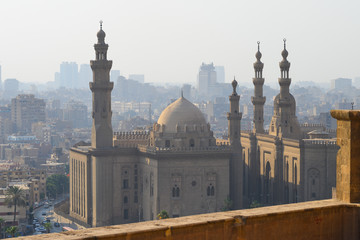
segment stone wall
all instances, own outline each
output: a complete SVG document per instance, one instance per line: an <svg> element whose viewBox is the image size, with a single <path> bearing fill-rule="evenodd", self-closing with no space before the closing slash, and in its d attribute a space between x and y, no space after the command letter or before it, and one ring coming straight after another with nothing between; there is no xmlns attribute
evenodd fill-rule
<svg viewBox="0 0 360 240"><path fill-rule="evenodd" d="M242 239L253 240L264 239L268 240L295 239L308 239L332 240L347 239L345 240L359 239L359 204L350 204L334 200L323 200L303 203L283 205L261 208L207 214L153 221L96 228L61 233L48 235L39 235L35 236L18 238L19 239L65 239L77 240L82 239L122 239L126 240L167 239L175 240L182 239L194 239L199 240L218 239Z"/></svg>

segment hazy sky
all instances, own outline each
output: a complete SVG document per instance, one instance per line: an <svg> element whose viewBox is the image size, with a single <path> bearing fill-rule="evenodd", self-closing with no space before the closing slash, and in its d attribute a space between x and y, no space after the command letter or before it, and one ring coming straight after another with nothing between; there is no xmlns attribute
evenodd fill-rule
<svg viewBox="0 0 360 240"><path fill-rule="evenodd" d="M104 21L103 28L107 35L105 40L109 45L108 58L113 60L113 69L119 69L124 76L135 73L145 74L145 82L178 83L185 82L195 84L197 72L202 62L225 66L226 81L230 82L234 75L240 83L252 81L257 41L261 41L262 60L265 65L263 74L267 83L275 83L279 75L279 63L283 46L282 38L287 38L288 59L291 63L290 74L294 84L298 81L308 81L325 82L338 77L353 77L360 76L360 0L256 0L213 1L209 0L127 0L80 1L68 0L0 0L0 20L1 24L0 63L2 67L2 79L15 78L24 82L45 82L54 80L54 72L59 71L59 66L62 61L74 61L79 64L88 63L90 59L94 59L93 45L96 41L96 34L99 28L99 19Z"/></svg>

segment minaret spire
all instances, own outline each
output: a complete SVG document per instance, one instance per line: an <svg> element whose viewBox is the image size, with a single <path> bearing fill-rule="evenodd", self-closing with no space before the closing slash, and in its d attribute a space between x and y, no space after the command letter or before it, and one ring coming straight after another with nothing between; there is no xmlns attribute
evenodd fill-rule
<svg viewBox="0 0 360 240"><path fill-rule="evenodd" d="M274 114L271 121L270 125L269 134L274 136L287 138L298 139L301 137L301 132L299 123L296 116L296 103L295 99L291 94L289 88L291 83L291 79L289 75L290 62L287 60L288 54L286 47L286 38L283 39L284 44L284 48L281 53L283 60L279 63L281 74L280 78L278 80L280 87L280 94L278 94L274 100Z"/></svg>
<svg viewBox="0 0 360 240"><path fill-rule="evenodd" d="M90 63L93 73L93 82L90 82L90 88L92 92L93 99L92 106L92 116L93 120L92 129L92 148L97 149L105 148L109 148L113 146L113 134L111 120L112 115L111 106L111 92L113 88L113 82L110 82L110 78L109 73L112 66L112 61L107 60L107 56L108 44L105 43L105 37L106 35L102 28L102 21L100 21L100 29L97 34L98 42L94 44L95 54L96 60L91 60Z"/></svg>
<svg viewBox="0 0 360 240"><path fill-rule="evenodd" d="M239 104L240 96L237 94L236 89L238 84L234 76L234 80L232 81L233 93L229 96L230 106L230 112L227 113L228 125L228 138L231 146L233 150L232 159L230 165L230 197L234 204L234 209L240 209L242 205L242 166L243 168L242 159L242 149L240 137L240 133L241 129L240 126L242 115L239 110Z"/></svg>
<svg viewBox="0 0 360 240"><path fill-rule="evenodd" d="M253 118L254 126L253 131L256 133L264 133L264 125L263 127L264 119L264 104L266 100L266 99L263 95L263 89L264 79L262 76L262 72L264 65L261 61L260 58L261 60L262 55L260 51L260 43L258 40L257 44L258 46L258 50L255 56L257 60L253 65L254 66L255 76L253 79L254 89L254 95L251 99L254 107L254 120Z"/></svg>

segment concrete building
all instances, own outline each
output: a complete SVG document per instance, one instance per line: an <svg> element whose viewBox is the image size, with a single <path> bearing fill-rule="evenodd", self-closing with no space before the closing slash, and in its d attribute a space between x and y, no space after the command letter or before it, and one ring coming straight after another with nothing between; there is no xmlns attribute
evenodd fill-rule
<svg viewBox="0 0 360 240"><path fill-rule="evenodd" d="M140 83L144 83L145 82L144 79L144 75L142 74L129 74L129 78L128 79L134 80Z"/></svg>
<svg viewBox="0 0 360 240"><path fill-rule="evenodd" d="M0 90L2 90L2 69L0 64Z"/></svg>
<svg viewBox="0 0 360 240"><path fill-rule="evenodd" d="M202 63L199 70L198 78L198 82L197 89L200 96L204 97L211 96L215 93L216 89L217 78L217 74L214 67L213 63L209 64Z"/></svg>
<svg viewBox="0 0 360 240"><path fill-rule="evenodd" d="M120 76L120 70L111 70L110 75L110 80L112 83L113 81L115 85L116 84L118 79Z"/></svg>
<svg viewBox="0 0 360 240"><path fill-rule="evenodd" d="M72 127L75 128L84 128L89 126L88 121L88 115L87 106L81 102L80 102L72 100L66 104L66 108L63 111L63 120L65 121L69 121L72 123Z"/></svg>
<svg viewBox="0 0 360 240"><path fill-rule="evenodd" d="M20 94L15 98L11 100L11 119L16 125L16 130L19 131L30 132L32 123L41 122L45 121L45 107L46 105L44 100L42 99L35 98L35 96L31 94Z"/></svg>
<svg viewBox="0 0 360 240"><path fill-rule="evenodd" d="M4 81L3 88L4 86L3 90L4 90L3 96L5 99L9 99L14 97L18 94L19 90L19 81L15 79L7 79Z"/></svg>
<svg viewBox="0 0 360 240"><path fill-rule="evenodd" d="M344 78L339 78L331 80L331 89L342 90L344 90L351 89L352 85L352 79Z"/></svg>
<svg viewBox="0 0 360 240"><path fill-rule="evenodd" d="M76 62L63 62L60 64L59 81L59 87L72 88L78 88L79 83L78 66Z"/></svg>
<svg viewBox="0 0 360 240"><path fill-rule="evenodd" d="M224 66L217 66L213 67L215 68L217 78L217 82L220 83L225 83L225 71Z"/></svg>
<svg viewBox="0 0 360 240"><path fill-rule="evenodd" d="M92 72L89 64L81 64L79 70L78 76L79 82L77 87L82 89L87 88L89 83L92 79Z"/></svg>
<svg viewBox="0 0 360 240"><path fill-rule="evenodd" d="M284 41L283 59L280 63L281 75L279 82L281 89L274 102L274 113L269 134L264 130L263 121L265 98L262 91L264 80L262 74L263 64L260 60L261 54L259 48L256 55L253 102L254 108L254 132L241 132L241 124L242 114L239 110L240 97L237 93L237 80L232 81L232 92L229 98L230 110L227 114L228 126L228 140L216 140L203 114L197 107L182 96L167 107L149 132L130 134L118 133L113 136L111 124L111 92L113 84L109 80L109 73L112 63L106 58L108 46L104 40L105 34L101 28L97 35L98 43L94 45L97 59L91 62L94 77L90 87L93 94L93 122L91 146L74 146L70 151L70 215L78 220L93 226L101 226L145 220L153 220L161 210L165 210L173 217L220 211L226 207L224 203L229 197L233 203L232 208L237 209L248 207L256 201L266 205L330 198L332 189L335 185L335 159L337 148L334 140L315 137L319 135L314 133L312 139L301 139L303 134L296 117L296 103L289 91L290 82L289 71L290 64L287 59L288 54Z"/></svg>

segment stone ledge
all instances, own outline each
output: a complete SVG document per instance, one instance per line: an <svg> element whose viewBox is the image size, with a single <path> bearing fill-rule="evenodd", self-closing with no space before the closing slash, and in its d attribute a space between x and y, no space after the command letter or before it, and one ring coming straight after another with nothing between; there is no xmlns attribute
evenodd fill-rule
<svg viewBox="0 0 360 240"><path fill-rule="evenodd" d="M266 239L358 239L359 231L358 232L360 204L350 204L335 200L324 200L322 201L316 201L251 209L198 215L137 223L94 228L60 233L39 235L19 238L17 239L63 239L67 240L94 239L122 239L126 240L153 239Z"/></svg>
<svg viewBox="0 0 360 240"><path fill-rule="evenodd" d="M330 112L332 117L338 120L345 120L349 121L351 120L360 121L360 111L358 110L331 110Z"/></svg>

